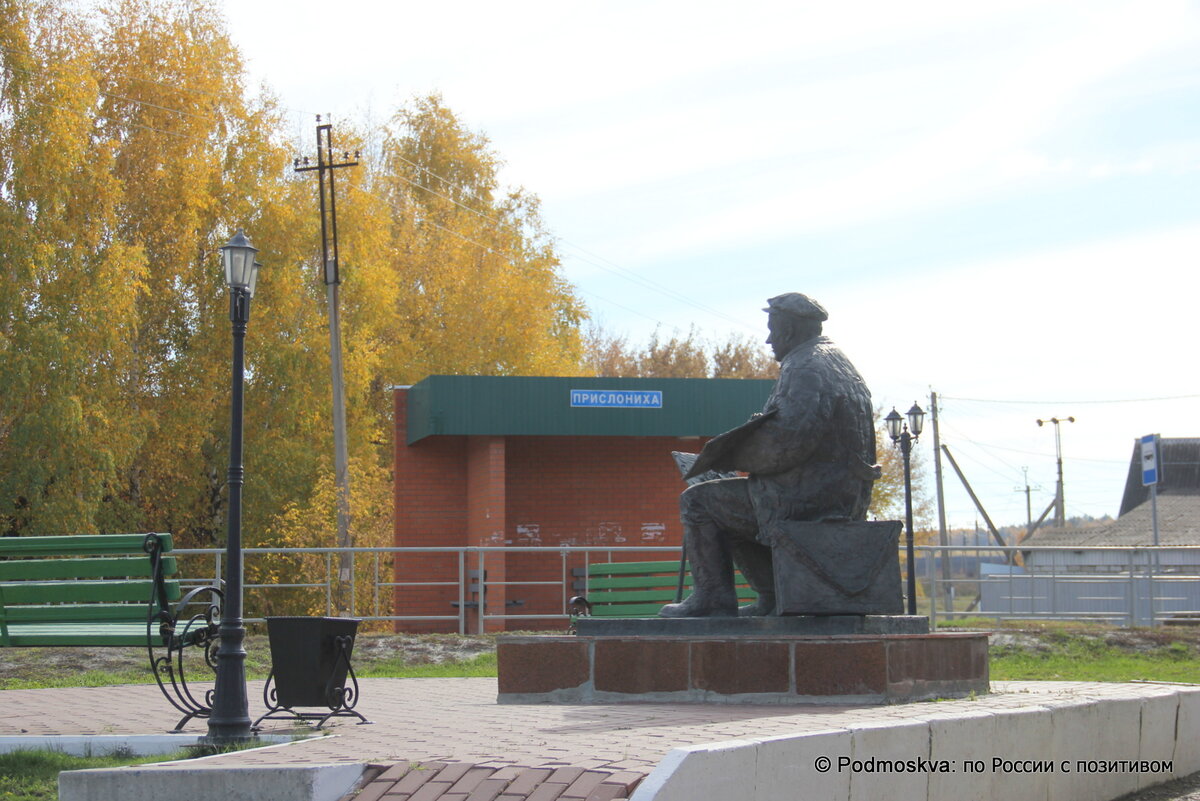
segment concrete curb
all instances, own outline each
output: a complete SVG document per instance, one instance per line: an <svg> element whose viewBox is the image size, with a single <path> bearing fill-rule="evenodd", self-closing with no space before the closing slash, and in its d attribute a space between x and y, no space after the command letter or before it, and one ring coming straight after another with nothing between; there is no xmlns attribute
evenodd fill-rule
<svg viewBox="0 0 1200 801"><path fill-rule="evenodd" d="M272 765L237 767L226 765L204 765L197 761L179 763L99 770L70 771L61 773L59 779L59 801L160 801L164 798L198 799L217 798L223 801L337 801L352 790L363 774L365 764L341 763L297 765Z"/></svg>
<svg viewBox="0 0 1200 801"><path fill-rule="evenodd" d="M670 752L636 790L630 801L692 801L699 798L737 798L743 801L764 801L794 797L798 787L813 797L852 801L871 801L890 797L931 801L1004 798L1008 801L1103 801L1200 770L1200 688L1162 685L1126 686L1071 700L1030 696L1029 704L1005 709L986 709L940 713L934 704L918 719L867 722L829 730L678 748Z"/></svg>
<svg viewBox="0 0 1200 801"><path fill-rule="evenodd" d="M203 735L182 733L177 734L129 735L35 735L0 736L0 754L23 750L49 750L76 756L102 756L124 752L142 756L170 754L196 744ZM262 742L264 747L292 743L298 739L284 735L260 735L258 739Z"/></svg>

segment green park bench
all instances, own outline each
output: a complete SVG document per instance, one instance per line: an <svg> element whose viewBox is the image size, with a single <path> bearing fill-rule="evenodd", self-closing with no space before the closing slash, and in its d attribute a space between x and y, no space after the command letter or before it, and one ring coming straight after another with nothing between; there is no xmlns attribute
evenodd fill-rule
<svg viewBox="0 0 1200 801"><path fill-rule="evenodd" d="M680 565L678 560L666 561L593 563L584 568L575 568L575 589L583 593L590 608L588 612L591 616L621 618L654 617L664 604L676 602ZM748 585L739 572L735 572L735 582L740 602L751 603L757 599L757 595ZM685 598L692 587L692 577L689 571L684 580Z"/></svg>
<svg viewBox="0 0 1200 801"><path fill-rule="evenodd" d="M186 684L183 657L189 648L200 648L210 666L217 639L221 592L217 587L202 585L184 594L176 577L177 566L170 534L112 534L90 535L0 537L0 647L145 647L156 682L166 697L184 716L176 727L177 732L193 717L208 717L209 706L197 700Z"/></svg>

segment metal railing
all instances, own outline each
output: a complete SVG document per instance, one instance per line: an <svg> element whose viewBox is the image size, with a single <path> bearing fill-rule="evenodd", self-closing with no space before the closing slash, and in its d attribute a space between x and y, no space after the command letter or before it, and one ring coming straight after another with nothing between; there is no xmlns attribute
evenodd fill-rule
<svg viewBox="0 0 1200 801"><path fill-rule="evenodd" d="M923 611L928 614L935 629L939 619L982 617L997 619L1061 619L1094 620L1129 626L1200 621L1200 546L1120 547L1113 546L1065 547L931 546L917 546L923 569ZM946 560L953 566L948 580L943 565Z"/></svg>
<svg viewBox="0 0 1200 801"><path fill-rule="evenodd" d="M568 599L582 591L582 578L589 563L613 561L614 554L637 554L641 560L677 560L681 549L671 546L483 546L478 547L372 548L245 548L247 622L261 622L265 614L336 614L339 554L347 552L351 563L348 613L365 621L453 624L459 633L484 632L490 622L529 623L569 620ZM955 618L1096 620L1131 626L1200 619L1200 547L1088 548L917 545L919 611L930 616L931 626ZM180 573L193 584L220 583L224 549L179 549ZM444 613L417 613L392 605L398 591L429 592L447 605ZM537 610L489 604L488 595L504 597L514 591L538 594ZM271 573L268 562L291 559L287 569L275 571L288 580L256 578ZM415 559L434 564L423 578L408 563ZM397 580L396 568L411 575ZM948 580L942 567L945 560L950 567ZM539 562L533 570L525 560Z"/></svg>
<svg viewBox="0 0 1200 801"><path fill-rule="evenodd" d="M314 597L326 615L336 614L338 556L347 552L351 561L348 614L366 621L429 623L454 621L460 633L483 633L491 621L569 621L568 602L576 592L574 567L581 568L584 576L589 563L613 561L614 553L635 553L651 559L679 559L679 546L476 546L466 547L244 548L246 595L258 598L260 611L285 589L309 593L294 603L308 608L273 610L273 614L311 614ZM529 613L490 611L486 603L489 590L506 592L508 588L539 588L553 588L557 601L553 610ZM186 576L190 584L219 583L223 574L224 549L178 549L172 552L181 559L180 574ZM504 554L506 563L513 557L557 558L556 578L488 578L488 558ZM393 608L392 599L395 589L452 588L447 614L407 614ZM320 558L319 574L283 582L253 580L260 571L257 561L273 557ZM454 580L396 580L394 568L413 556L446 560L436 572L454 575ZM264 615L253 616L255 603L246 602L246 623L264 622ZM505 573L520 572L519 567L509 563ZM478 613L481 598L485 600L482 614Z"/></svg>

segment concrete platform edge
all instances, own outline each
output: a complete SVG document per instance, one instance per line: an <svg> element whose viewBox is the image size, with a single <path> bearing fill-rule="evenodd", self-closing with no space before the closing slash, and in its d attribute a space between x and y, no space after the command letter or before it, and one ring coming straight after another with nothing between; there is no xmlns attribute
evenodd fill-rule
<svg viewBox="0 0 1200 801"><path fill-rule="evenodd" d="M794 797L797 786L814 790L813 796L848 801L869 801L888 796L942 801L999 798L1009 801L1105 801L1200 770L1200 687L1121 684L1096 696L1067 701L1030 694L1029 705L1014 708L940 712L931 704L928 716L896 722L873 721L829 730L757 739L743 739L678 748L671 751L639 786L630 801L689 801L700 798L736 798L753 801ZM1171 763L1171 771L1102 770L1098 763ZM963 768L967 760L976 766L982 761L983 771ZM892 763L887 770L877 769L885 761ZM851 763L839 769L839 759Z"/></svg>
<svg viewBox="0 0 1200 801"><path fill-rule="evenodd" d="M346 763L238 766L201 764L194 762L94 770L66 771L59 775L59 801L160 801L164 798L198 799L203 798L218 798L222 801L338 801L353 789L362 777L366 764Z"/></svg>

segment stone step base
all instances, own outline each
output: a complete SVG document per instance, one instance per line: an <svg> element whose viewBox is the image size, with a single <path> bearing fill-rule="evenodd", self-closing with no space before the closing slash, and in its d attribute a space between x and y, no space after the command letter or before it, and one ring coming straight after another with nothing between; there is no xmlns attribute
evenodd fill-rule
<svg viewBox="0 0 1200 801"><path fill-rule="evenodd" d="M817 704L894 703L986 693L989 686L986 633L937 633L920 635L858 635L819 637L692 637L644 638L580 636L501 636L498 641L499 703L702 702L706 703Z"/></svg>

